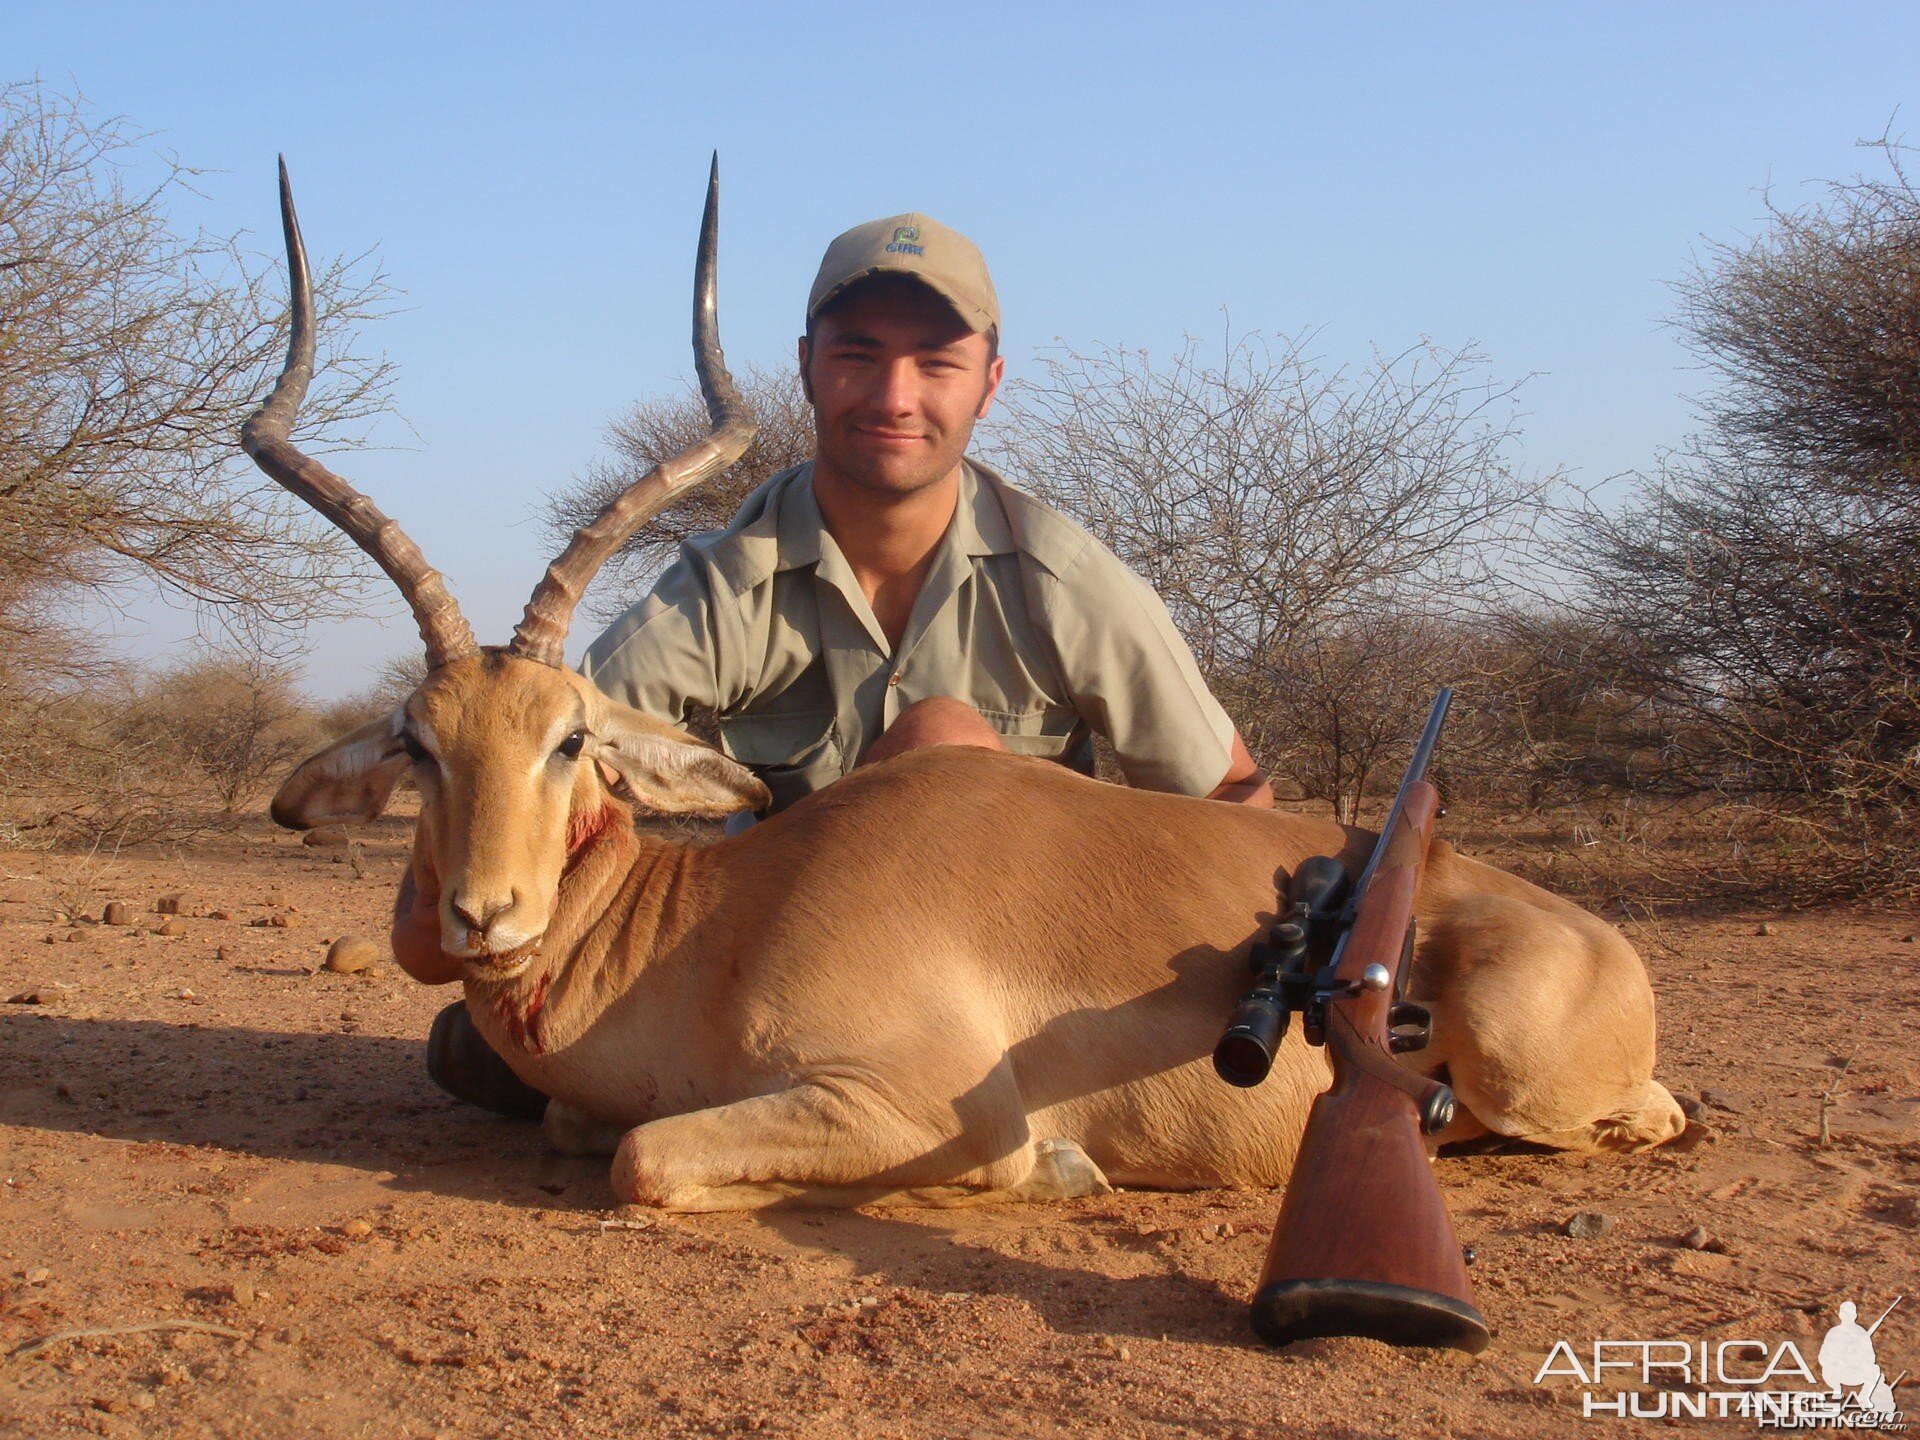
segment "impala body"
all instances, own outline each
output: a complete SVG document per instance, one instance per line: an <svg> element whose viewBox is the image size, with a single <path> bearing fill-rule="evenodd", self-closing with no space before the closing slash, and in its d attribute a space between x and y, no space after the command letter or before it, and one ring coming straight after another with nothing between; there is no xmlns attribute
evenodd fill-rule
<svg viewBox="0 0 1920 1440"><path fill-rule="evenodd" d="M1037 760L950 746L916 751L861 770L740 835L702 847L637 832L633 809L717 815L765 804L766 790L745 768L681 731L614 702L559 662L571 607L601 559L678 492L732 463L752 432L725 373L713 324L713 190L702 234L694 331L715 433L617 499L550 569L509 647L481 650L422 557L366 499L289 445L285 435L313 362L305 266L282 176L297 318L286 376L245 435L250 454L366 544L415 605L431 673L401 708L307 760L275 797L275 819L299 827L370 819L408 773L422 790L422 812L394 936L397 958L419 980L463 983L475 1025L520 1076L549 1095L548 1130L565 1146L613 1148L615 1189L625 1199L677 1209L1052 1197L1122 1184L1176 1188L1285 1182L1311 1100L1329 1078L1321 1053L1290 1036L1264 1086L1240 1092L1216 1080L1207 1056L1248 980L1247 953L1301 859L1335 853L1357 872L1372 837L1327 821L1106 785ZM1664 1142L1685 1125L1673 1098L1653 1079L1653 1003L1643 965L1620 935L1581 909L1437 844L1420 898L1415 994L1433 1008L1433 1045L1413 1059L1452 1083L1460 1109L1441 1141L1491 1133L1573 1148L1635 1148Z"/></svg>

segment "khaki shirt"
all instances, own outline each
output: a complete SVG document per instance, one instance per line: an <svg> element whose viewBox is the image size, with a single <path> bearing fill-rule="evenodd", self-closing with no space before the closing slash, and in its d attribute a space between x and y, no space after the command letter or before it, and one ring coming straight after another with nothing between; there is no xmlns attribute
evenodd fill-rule
<svg viewBox="0 0 1920 1440"><path fill-rule="evenodd" d="M751 494L726 529L689 540L649 597L616 621L589 649L581 669L610 697L677 725L696 703L717 712L724 749L768 784L776 811L849 772L904 707L926 697L949 696L974 706L1013 752L1091 767L1090 729L1111 739L1129 784L1201 796L1219 786L1229 765L1233 726L1205 685L1189 650L1152 589L1082 528L971 460L963 465L956 513L937 552L896 651L890 646L848 562L823 524L807 466L782 472Z"/></svg>

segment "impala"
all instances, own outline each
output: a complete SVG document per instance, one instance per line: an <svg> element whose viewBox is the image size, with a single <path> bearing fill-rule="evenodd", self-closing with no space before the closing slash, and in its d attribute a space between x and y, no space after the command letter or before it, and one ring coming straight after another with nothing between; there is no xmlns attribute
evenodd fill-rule
<svg viewBox="0 0 1920 1440"><path fill-rule="evenodd" d="M306 261L283 165L280 190L294 296L286 370L242 436L255 462L364 546L400 588L417 617L431 671L401 707L308 758L275 796L273 818L291 828L372 820L405 775L419 786L422 807L394 937L397 959L422 982L461 982L475 1025L521 1077L550 1096L548 1133L573 1148L604 1140L622 1199L679 1210L1063 1196L1120 1184L1174 1189L1285 1183L1310 1102L1329 1077L1322 1053L1290 1035L1265 1086L1242 1092L1218 1082L1207 1061L1223 1022L1248 985L1248 948L1273 920L1289 872L1308 855L1338 854L1357 872L1372 837L1334 822L1104 784L1041 761L955 746L920 749L863 769L743 833L701 846L637 831L635 809L714 816L765 805L768 793L746 768L684 732L612 701L562 663L571 613L599 564L649 517L738 458L754 431L719 349L715 303L717 177L710 180L696 263L694 353L712 432L620 495L553 561L507 646L479 647L439 575L390 518L287 438L314 368L313 310ZM1433 1010L1432 1045L1407 1061L1450 1081L1460 1106L1440 1142L1503 1135L1576 1150L1656 1146L1685 1127L1676 1102L1654 1079L1653 997L1640 958L1615 930L1572 904L1437 843L1419 902L1415 994Z"/></svg>

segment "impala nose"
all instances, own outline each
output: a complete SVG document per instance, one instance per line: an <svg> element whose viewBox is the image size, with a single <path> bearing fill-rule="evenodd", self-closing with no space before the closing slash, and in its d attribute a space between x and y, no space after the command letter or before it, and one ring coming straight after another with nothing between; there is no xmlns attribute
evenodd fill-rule
<svg viewBox="0 0 1920 1440"><path fill-rule="evenodd" d="M463 893L449 898L450 911L470 930L484 933L494 917L511 908L514 902L512 896L476 899Z"/></svg>

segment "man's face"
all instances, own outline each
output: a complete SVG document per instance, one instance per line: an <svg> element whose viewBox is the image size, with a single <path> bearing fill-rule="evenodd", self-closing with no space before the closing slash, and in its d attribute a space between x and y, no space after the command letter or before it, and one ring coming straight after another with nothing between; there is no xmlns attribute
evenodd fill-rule
<svg viewBox="0 0 1920 1440"><path fill-rule="evenodd" d="M959 466L976 420L987 414L1005 363L991 354L987 335L972 331L934 291L910 278L881 275L862 282L816 318L812 342L800 341L800 370L816 419L816 464L856 486L891 495L909 494L937 483Z"/></svg>

